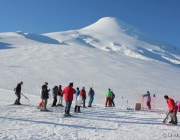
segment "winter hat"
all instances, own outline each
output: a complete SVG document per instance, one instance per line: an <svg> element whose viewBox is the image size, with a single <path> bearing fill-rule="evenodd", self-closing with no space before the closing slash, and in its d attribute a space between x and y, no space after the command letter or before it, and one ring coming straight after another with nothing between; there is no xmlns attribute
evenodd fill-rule
<svg viewBox="0 0 180 140"><path fill-rule="evenodd" d="M21 81L20 84L23 84L23 81Z"/></svg>
<svg viewBox="0 0 180 140"><path fill-rule="evenodd" d="M48 85L48 82L43 83L46 85Z"/></svg>
<svg viewBox="0 0 180 140"><path fill-rule="evenodd" d="M166 99L170 98L166 95L163 97Z"/></svg>
<svg viewBox="0 0 180 140"><path fill-rule="evenodd" d="M84 89L85 89L85 87L81 87Z"/></svg>
<svg viewBox="0 0 180 140"><path fill-rule="evenodd" d="M73 87L73 83L70 83L69 86Z"/></svg>

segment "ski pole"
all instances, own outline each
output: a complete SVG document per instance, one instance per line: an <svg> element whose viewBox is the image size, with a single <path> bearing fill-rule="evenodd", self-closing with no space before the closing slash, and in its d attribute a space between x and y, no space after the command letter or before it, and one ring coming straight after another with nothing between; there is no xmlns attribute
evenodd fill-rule
<svg viewBox="0 0 180 140"><path fill-rule="evenodd" d="M123 105L123 95L122 97L122 107Z"/></svg>
<svg viewBox="0 0 180 140"><path fill-rule="evenodd" d="M127 109L128 107L128 99L127 101Z"/></svg>
<svg viewBox="0 0 180 140"><path fill-rule="evenodd" d="M28 101L30 106L30 101L29 100L25 95L21 93Z"/></svg>

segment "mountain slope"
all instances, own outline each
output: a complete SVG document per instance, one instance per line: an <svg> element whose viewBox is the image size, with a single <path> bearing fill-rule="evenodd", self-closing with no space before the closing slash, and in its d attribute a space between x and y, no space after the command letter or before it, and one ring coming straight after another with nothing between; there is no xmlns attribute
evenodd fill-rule
<svg viewBox="0 0 180 140"><path fill-rule="evenodd" d="M85 46L96 48L107 51L116 51L124 54L131 57L147 60L156 60L168 63L180 64L180 52L179 48L176 47L147 34L144 33L138 29L119 20L115 18L110 17L106 17L99 20L95 23L82 29L74 31L70 31L61 33L62 32L56 33L49 33L44 35L46 35L53 38L62 40L63 36L65 36L66 41L76 40L77 41Z"/></svg>
<svg viewBox="0 0 180 140"><path fill-rule="evenodd" d="M0 88L4 89L13 90L18 82L23 81L23 93L33 94L39 96L39 90L44 82L49 82L49 88L52 88L57 85L67 86L70 82L74 82L74 88L85 86L88 92L90 86L94 87L96 94L94 102L100 104L104 104L105 97L105 93L108 88L112 89L116 95L116 101L122 101L122 95L126 101L127 99L132 107L137 101L137 93L144 93L148 90L153 94L157 93L159 95L159 99L162 100L164 94L169 94L177 98L179 97L179 91L180 89L177 83L180 83L180 72L178 66L163 58L163 56L169 59L170 57L175 56L170 60L173 62L179 62L179 49L173 50L172 46L164 42L164 47L154 45L139 39L142 32L135 28L119 21L119 20L112 18L103 18L94 24L79 30L51 33L41 35L19 32L0 33L0 40L3 49L0 50L0 54L1 58L0 63ZM165 102L161 103L157 102L157 107L166 107ZM153 40L153 38L147 38L149 42L153 42L160 43L156 40ZM137 35L128 35L132 32L137 32ZM117 102L117 106L121 104L121 102ZM125 28L129 28L128 32Z"/></svg>

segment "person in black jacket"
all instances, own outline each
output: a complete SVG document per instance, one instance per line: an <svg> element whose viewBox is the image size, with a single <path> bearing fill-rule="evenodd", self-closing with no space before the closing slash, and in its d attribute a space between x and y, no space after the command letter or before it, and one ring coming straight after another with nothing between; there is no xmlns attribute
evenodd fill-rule
<svg viewBox="0 0 180 140"><path fill-rule="evenodd" d="M48 89L48 84L46 81L45 83L42 87L42 92L41 96L43 97L41 97L43 101L42 107L41 111L47 111L46 107L47 105L47 101L49 97L49 93L50 89L48 91L47 87Z"/></svg>
<svg viewBox="0 0 180 140"><path fill-rule="evenodd" d="M53 95L54 101L53 99L52 107L56 107L57 97L57 96L59 93L58 87L56 85L53 89Z"/></svg>
<svg viewBox="0 0 180 140"><path fill-rule="evenodd" d="M113 91L111 91L112 93L112 99L111 104L112 102L111 106L115 107L114 99L115 97L115 93L114 95Z"/></svg>
<svg viewBox="0 0 180 140"><path fill-rule="evenodd" d="M62 87L63 86L59 85L59 90L58 88L59 92L57 97L58 99L58 105L56 106L60 106L63 107L63 103L62 105L63 100Z"/></svg>
<svg viewBox="0 0 180 140"><path fill-rule="evenodd" d="M21 105L20 101L21 95L21 85L23 84L22 80L17 86L15 89L15 93L17 97L17 99L16 99L14 104L17 105Z"/></svg>

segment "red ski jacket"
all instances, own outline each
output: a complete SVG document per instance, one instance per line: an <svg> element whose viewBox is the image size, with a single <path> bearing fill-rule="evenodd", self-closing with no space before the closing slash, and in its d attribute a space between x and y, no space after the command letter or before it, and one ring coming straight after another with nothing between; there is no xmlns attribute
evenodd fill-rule
<svg viewBox="0 0 180 140"><path fill-rule="evenodd" d="M86 98L86 91L83 89L82 88L80 92L82 96L82 98Z"/></svg>
<svg viewBox="0 0 180 140"><path fill-rule="evenodd" d="M67 101L72 101L73 99L73 94L77 93L76 92L76 90L70 86L68 86L64 88L62 92L62 94L66 95L64 97L64 99Z"/></svg>
<svg viewBox="0 0 180 140"><path fill-rule="evenodd" d="M169 110L174 112L177 111L177 106L175 104L174 100L172 98L168 98L167 101L168 106Z"/></svg>

